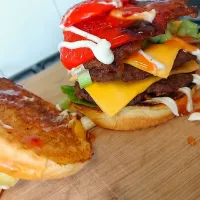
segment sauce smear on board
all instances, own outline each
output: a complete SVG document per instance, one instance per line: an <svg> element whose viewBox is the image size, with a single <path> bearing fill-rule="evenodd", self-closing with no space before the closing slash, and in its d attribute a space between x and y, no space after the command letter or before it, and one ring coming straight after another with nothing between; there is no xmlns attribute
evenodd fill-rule
<svg viewBox="0 0 200 200"><path fill-rule="evenodd" d="M193 146L196 144L196 141L194 137L193 136L189 136L187 140L188 141L188 145L189 143L192 147Z"/></svg>

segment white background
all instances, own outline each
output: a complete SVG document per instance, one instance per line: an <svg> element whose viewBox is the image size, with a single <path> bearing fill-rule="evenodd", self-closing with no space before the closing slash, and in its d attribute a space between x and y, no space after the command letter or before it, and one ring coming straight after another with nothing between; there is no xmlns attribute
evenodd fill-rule
<svg viewBox="0 0 200 200"><path fill-rule="evenodd" d="M63 40L62 32L59 27L61 17L65 12L68 9L74 4L79 2L82 0L0 0L0 68L0 77L3 72L4 76L8 78L27 68L48 57L54 54L58 51L57 47L59 43Z"/></svg>

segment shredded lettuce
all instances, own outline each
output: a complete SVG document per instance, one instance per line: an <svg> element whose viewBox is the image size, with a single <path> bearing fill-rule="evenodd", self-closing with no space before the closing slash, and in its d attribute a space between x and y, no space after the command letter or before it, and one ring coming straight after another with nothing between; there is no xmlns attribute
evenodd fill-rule
<svg viewBox="0 0 200 200"><path fill-rule="evenodd" d="M172 39L172 35L171 35L170 31L166 30L165 34L159 35L151 38L150 41L154 43L161 43L161 44L166 42L167 41Z"/></svg>
<svg viewBox="0 0 200 200"><path fill-rule="evenodd" d="M98 106L94 104L87 101L78 99L78 98L75 94L75 87L73 86L72 86L65 85L61 86L61 89L64 94L66 94L71 101L77 104L79 104L91 107L96 107Z"/></svg>

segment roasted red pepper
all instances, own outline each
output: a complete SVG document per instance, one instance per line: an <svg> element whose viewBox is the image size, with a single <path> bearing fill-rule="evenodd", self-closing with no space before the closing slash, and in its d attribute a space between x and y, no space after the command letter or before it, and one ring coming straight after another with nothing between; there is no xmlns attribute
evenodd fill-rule
<svg viewBox="0 0 200 200"><path fill-rule="evenodd" d="M80 64L84 64L84 63L93 59L94 57L93 53L90 49L86 48L81 48L70 50L72 49L62 48L60 52L61 58L61 60L64 66L68 68L69 70L80 65ZM122 33L122 30L118 28L110 29L103 29L94 31L91 33L101 38L107 39L107 40L111 42L112 46L112 48L114 48L121 45L122 44L129 42L133 40L133 38L126 33ZM64 40L67 41L72 42L86 39L82 37L70 32L64 32Z"/></svg>
<svg viewBox="0 0 200 200"><path fill-rule="evenodd" d="M113 48L117 47L128 42L136 40L141 40L149 37L156 36L151 33L147 34L140 33L136 34L132 32L128 27L132 26L133 23L138 20L143 20L138 18L130 18L134 13L138 13L155 9L157 13L156 17L153 23L155 30L154 34L158 35L164 33L168 21L175 18L185 15L191 15L196 13L195 8L188 8L184 3L175 1L170 1L165 3L157 2L149 5L143 8L137 7L133 5L127 4L131 1L127 0L121 0L123 7L119 8L115 8L115 5L113 4L113 0L88 0L90 1L85 1L75 6L66 13L62 20L61 24L65 26L74 26L82 30L94 35L98 36L100 38L108 40L111 44ZM90 60L94 58L94 56L91 50L87 48L81 48L70 50L72 49L62 48L60 54L61 52L61 60L67 69L71 69ZM69 42L73 42L87 39L80 36L70 32L64 31L64 40Z"/></svg>
<svg viewBox="0 0 200 200"><path fill-rule="evenodd" d="M113 48L114 48L128 42L133 41L135 37L134 37L127 33L126 29L125 28L133 23L133 20L126 20L126 16L127 17L135 13L143 12L144 10L140 8L138 8L134 6L129 6L127 7L122 9L121 12L125 14L122 19L117 18L112 15L112 13L108 13L96 16L91 19L84 21L79 22L81 23L76 23L75 26L80 29L90 33L100 38L106 39L107 40L111 43L112 47ZM71 69L90 60L94 58L94 56L91 50L86 48L73 49L73 50L65 48L62 48L60 54L61 52L61 60L65 66L69 69ZM85 40L85 38L75 34L68 31L64 31L64 41L73 42L81 40ZM119 8L114 10L119 11Z"/></svg>
<svg viewBox="0 0 200 200"><path fill-rule="evenodd" d="M61 24L65 26L71 26L80 22L86 21L87 20L93 17L98 16L111 10L116 7L115 6L115 5L111 3L114 1L110 0L88 0L90 1L85 1L78 4L73 7L69 10L67 11L62 20Z"/></svg>

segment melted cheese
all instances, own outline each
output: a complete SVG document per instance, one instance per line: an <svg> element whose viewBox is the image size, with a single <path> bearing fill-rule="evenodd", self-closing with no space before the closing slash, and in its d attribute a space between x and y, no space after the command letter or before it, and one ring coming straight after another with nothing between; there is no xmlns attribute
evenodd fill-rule
<svg viewBox="0 0 200 200"><path fill-rule="evenodd" d="M151 57L159 63L162 63L165 67L165 69L159 69L155 62L150 62L152 61L148 60L143 56L137 52L135 53L126 60L124 62L137 68L162 78L166 78L169 76L173 66L174 62L179 51L180 50L182 49L194 55L198 54L198 48L192 45L187 43L179 38L174 37L173 39L163 44L156 44L152 45L144 51L145 54Z"/></svg>
<svg viewBox="0 0 200 200"><path fill-rule="evenodd" d="M200 67L198 63L196 61L192 60L193 61L190 61L184 64L182 67L171 70L173 71L169 74L173 74L188 73L193 72L199 69Z"/></svg>
<svg viewBox="0 0 200 200"><path fill-rule="evenodd" d="M140 13L136 13L126 16L123 15L127 13L126 12L118 9L115 9L111 11L110 15L113 17L124 20L130 20L134 21L141 20L147 21L151 23L153 22L156 16L156 10L152 9L151 11L147 11Z"/></svg>
<svg viewBox="0 0 200 200"><path fill-rule="evenodd" d="M180 49L180 47L177 47L177 46L170 43L168 43L163 44L158 44L152 45L144 51L147 55L151 56L154 60L156 60L161 63L165 66L165 69L163 70L156 69L156 66L154 65L155 66L153 71L151 70L149 70L149 64L145 65L141 65L141 63L144 63L142 58L139 61L138 56L135 55L137 54L134 54L124 62L126 63L142 70L152 74L159 77L163 78L167 78L168 77L170 73L176 57Z"/></svg>
<svg viewBox="0 0 200 200"><path fill-rule="evenodd" d="M144 80L136 81L128 83L125 83L121 81L106 82L106 83L95 82L85 88L86 90L94 100L96 103L101 109L104 112L110 116L114 116L115 115L120 111L134 98L139 94L143 92L150 86L161 79L160 77L151 77ZM200 67L199 66L195 61L191 61L189 62L179 69L172 71L171 74L184 73L186 73L191 72L196 70Z"/></svg>
<svg viewBox="0 0 200 200"><path fill-rule="evenodd" d="M114 81L106 83L95 82L84 89L86 89L86 90L94 100L99 107L100 107L102 111L111 116L113 116L116 114L128 104L134 97L143 92L152 84L161 79L158 77L151 77L149 78L144 80L131 82L132 83L125 83L121 81Z"/></svg>
<svg viewBox="0 0 200 200"><path fill-rule="evenodd" d="M198 50L198 49L197 47L190 44L181 39L182 38L173 37L172 40L171 40L167 42L168 44L172 43L178 46L180 47L178 48L180 48L191 53L192 53Z"/></svg>

